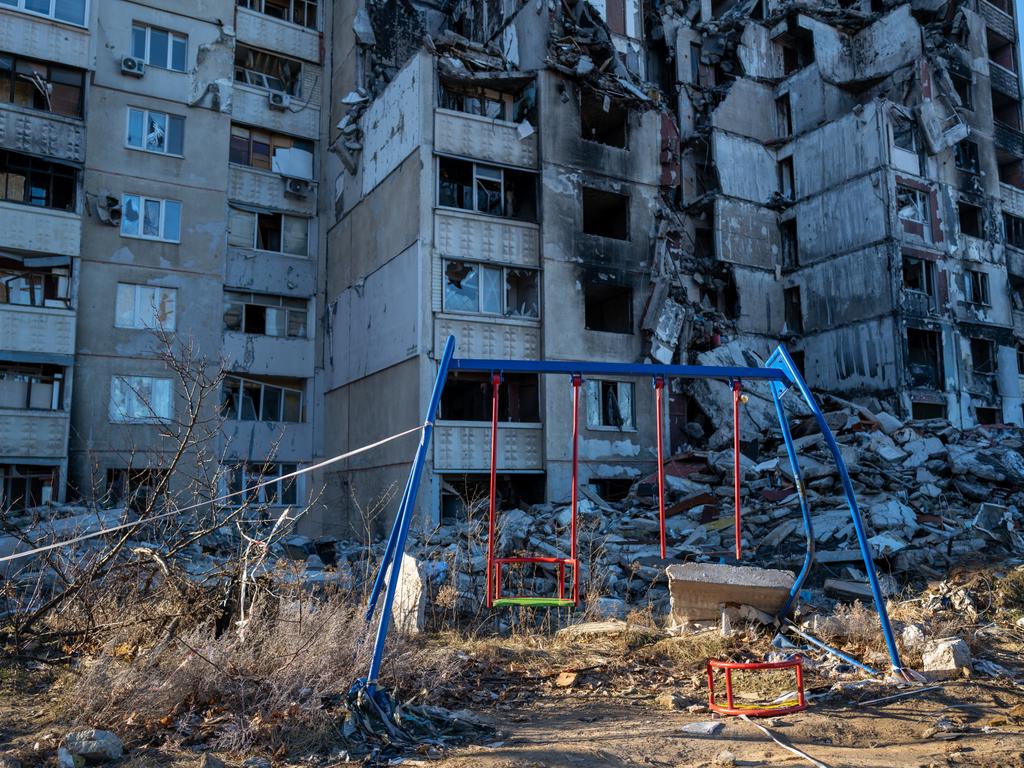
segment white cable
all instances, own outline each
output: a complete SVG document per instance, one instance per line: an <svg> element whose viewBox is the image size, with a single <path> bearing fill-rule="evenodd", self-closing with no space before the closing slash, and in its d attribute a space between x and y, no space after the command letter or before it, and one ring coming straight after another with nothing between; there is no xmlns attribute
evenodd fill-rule
<svg viewBox="0 0 1024 768"><path fill-rule="evenodd" d="M46 545L0 558L0 563L11 561L54 549L61 548L78 542L183 513L204 506L217 503L236 496L249 493L262 487L301 475L324 467L365 452L423 429L431 423L409 429L340 455L335 456L313 465L263 481L252 486L182 508L155 515L145 519L126 523L75 537L71 539Z"/></svg>

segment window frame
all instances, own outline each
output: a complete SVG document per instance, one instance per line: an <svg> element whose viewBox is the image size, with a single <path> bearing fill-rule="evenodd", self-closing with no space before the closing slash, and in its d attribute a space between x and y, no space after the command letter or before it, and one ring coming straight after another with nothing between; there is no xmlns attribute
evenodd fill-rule
<svg viewBox="0 0 1024 768"><path fill-rule="evenodd" d="M237 6L285 23L316 32L320 30L320 4L318 0L286 0L289 7L288 18L281 18L265 12L265 0L237 0ZM312 26L295 20L296 7L301 4L305 6L306 16L308 20L308 7L313 6L314 10Z"/></svg>
<svg viewBox="0 0 1024 768"><path fill-rule="evenodd" d="M305 408L305 390L267 382L234 374L225 374L221 387L220 412L224 419L228 421L269 423L274 424L307 424ZM244 398L244 388L247 384L260 386L260 414L255 418L242 418L242 405ZM279 419L268 419L263 417L263 411L266 402L265 391L269 388L279 390ZM285 393L299 394L299 419L295 421L285 419ZM229 382L236 387L234 395L233 414L227 412L227 399Z"/></svg>
<svg viewBox="0 0 1024 768"><path fill-rule="evenodd" d="M132 55L143 60L148 66L186 74L188 70L188 35L161 27L147 24L143 22L133 21L131 28L131 45ZM153 30L166 33L168 37L167 54L167 59L164 64L156 63L151 60L152 46L151 39ZM173 66L174 54L174 45L176 41L184 44L183 63L181 70ZM135 30L142 30L145 34L145 42L143 55L139 56L135 46Z"/></svg>
<svg viewBox="0 0 1024 768"><path fill-rule="evenodd" d="M6 177L8 184L14 168L14 175L24 175L26 179L22 199L15 199L7 196L7 184L0 188L0 201L72 213L77 213L79 194L78 185L80 169L73 166L9 150L0 149L0 178ZM54 195L54 182L56 178L71 179L72 191L69 207L52 206ZM27 199L23 196L30 193L34 186L30 180L38 174L45 174L47 181L46 187L48 204L39 204L32 201L31 196ZM36 163L45 166L36 168ZM25 164L19 166L19 161ZM15 163L10 162L14 157Z"/></svg>
<svg viewBox="0 0 1024 768"><path fill-rule="evenodd" d="M5 52L0 54L0 58L8 58L10 62L10 78L8 98L0 93L0 104L9 104L15 107L29 109L37 112L82 120L84 116L85 71L40 59ZM18 81L18 65L22 62L28 62L33 65L39 65L46 68L46 83L51 86L55 84L54 77L54 69L77 73L79 80L78 87L78 97L74 114L69 114L51 109L40 109L36 107L17 103L15 99L16 86ZM72 87L67 83L55 83L63 86Z"/></svg>
<svg viewBox="0 0 1024 768"><path fill-rule="evenodd" d="M271 506L285 506L298 505L302 496L300 487L301 475L282 481L281 477L298 471L300 467L299 463L277 462L243 462L229 466L225 478L225 495L235 494L226 502L226 506L241 506L248 504ZM252 484L265 484L255 490L255 497L240 493ZM294 493L294 500L285 499L285 490ZM289 488L282 487L282 482L291 483ZM236 482L235 473L241 473ZM273 494L267 492L273 488Z"/></svg>
<svg viewBox="0 0 1024 768"><path fill-rule="evenodd" d="M989 275L983 270L965 269L964 274L964 292L965 302L973 306L991 307L991 295Z"/></svg>
<svg viewBox="0 0 1024 768"><path fill-rule="evenodd" d="M277 254L297 258L310 259L310 229L311 217L298 215L291 213L270 210L264 211L255 211L229 204L228 231L228 243L229 247L243 248L259 252ZM281 246L279 250L274 250L258 247L259 237L259 216L276 216L280 217ZM305 252L301 254L292 252L285 249L285 230L284 223L285 217L306 221L306 243ZM242 245L232 242L231 221L232 216L242 214L253 216L253 237L250 245Z"/></svg>
<svg viewBox="0 0 1024 768"><path fill-rule="evenodd" d="M175 244L180 244L183 207L182 201L151 197L144 195L132 193L123 193L121 199L122 215L120 233L122 237ZM147 202L157 202L160 206L160 221L159 226L160 234L156 236L144 235L145 207ZM133 234L125 231L124 226L127 219L124 213L127 207L126 202L128 198L137 198L139 202L138 209L139 213L138 228L138 234ZM178 205L178 231L176 239L165 238L167 203Z"/></svg>
<svg viewBox="0 0 1024 768"><path fill-rule="evenodd" d="M303 84L303 63L298 60L244 44L236 44L233 66L233 82L261 90L270 93L280 93L296 98L302 98ZM244 50L294 64L297 68L296 73L291 83L292 89L287 88L288 83L275 75L253 69L238 63L238 57ZM268 78L280 81L285 88L281 89L270 87L267 82ZM259 83L252 81L256 75L263 81ZM241 81L238 77L239 72L244 73L245 77Z"/></svg>
<svg viewBox="0 0 1024 768"><path fill-rule="evenodd" d="M14 363L2 363L0 367L0 383L10 377L13 381L26 383L25 401L23 406L2 405L0 408L16 410L62 412L66 410L64 406L65 398L66 369L60 366L53 366L42 364ZM32 406L32 392L33 386L50 387L50 398L48 407ZM60 370L46 370L47 368Z"/></svg>
<svg viewBox="0 0 1024 768"><path fill-rule="evenodd" d="M612 379L593 378L584 380L586 408L586 426L587 430L625 432L636 432L636 393L635 382ZM629 392L629 404L630 412L621 425L604 424L605 407L604 398L605 386L612 384L616 385L616 398L618 402L618 413L622 417L622 393L624 386ZM593 414L590 405L595 401L600 412ZM593 396L593 390L596 390L596 401Z"/></svg>
<svg viewBox="0 0 1024 768"><path fill-rule="evenodd" d="M313 140L297 137L263 128L232 122L229 149L229 163L235 166L276 173L273 169L275 149L297 149L309 152L315 162L314 152L315 148ZM254 156L253 147L256 142L256 132L265 135L267 139L266 144L268 148L268 163L266 167L252 163ZM241 139L241 135L235 132L246 131L246 153L247 163L234 159L234 145L236 138ZM303 144L309 146L298 146L296 144ZM286 145L286 141L291 143Z"/></svg>
<svg viewBox="0 0 1024 768"><path fill-rule="evenodd" d="M998 371L998 348L993 340L982 337L969 337L969 343L971 355L971 368L972 374L988 376L994 376ZM990 365L988 370L979 367L977 358L974 347L976 343L984 344L990 352L988 359Z"/></svg>
<svg viewBox="0 0 1024 768"><path fill-rule="evenodd" d="M501 317L506 319L539 321L541 317L541 270L537 268L480 262L444 257L441 263L442 295L442 311L446 313L468 315L484 315L492 317ZM482 269L492 269L500 272L500 281L503 288L501 292L501 312L490 312L483 309L484 293L478 276L477 287L477 310L472 310L448 307L448 286L447 269L449 264L462 264L476 269L479 277ZM513 271L529 271L536 277L537 310L536 315L517 315L509 313L509 274Z"/></svg>
<svg viewBox="0 0 1024 768"><path fill-rule="evenodd" d="M953 154L954 164L957 170L973 175L980 175L981 171L980 164L980 151L977 143L968 139L964 139L953 145ZM971 162L962 165L963 160L973 161L973 165Z"/></svg>
<svg viewBox="0 0 1024 768"><path fill-rule="evenodd" d="M1024 250L1024 218L1003 210L1004 241L1007 246L1020 250ZM1016 230L1017 237L1011 237L1011 230Z"/></svg>
<svg viewBox="0 0 1024 768"><path fill-rule="evenodd" d="M87 28L89 24L90 14L90 4L89 0L84 0L83 15L82 22L56 17L57 0L49 0L50 11L46 13L33 10L26 7L27 0L6 0L6 2L0 1L0 7L8 8L29 15L37 17L50 19L58 23L66 24L80 28Z"/></svg>
<svg viewBox="0 0 1024 768"><path fill-rule="evenodd" d="M126 107L125 130L125 141L124 145L126 149L177 158L184 158L185 135L185 117L171 113L139 107L130 106ZM165 119L166 133L164 140L164 149L151 149L146 146L145 133L145 127L151 115L160 115ZM141 113L143 122L142 145L135 145L131 143L131 125L133 112ZM180 143L182 149L181 154L169 151L172 120L177 122L181 130Z"/></svg>
<svg viewBox="0 0 1024 768"><path fill-rule="evenodd" d="M309 312L309 299L301 297L290 297L277 294L265 294L261 293L224 289L224 331L228 332L254 336L265 336L270 338L293 339L311 339L310 333ZM247 331L246 310L250 306L260 306L266 308L277 308L284 313L285 335L277 335ZM239 329L230 328L227 324L228 308L237 304L241 309L239 316ZM291 314L301 315L303 332L300 336L291 334L287 331L291 326ZM305 308L289 307L284 305L284 300L305 301ZM253 301L254 297L260 297L279 300L277 305ZM244 302L241 297L249 297Z"/></svg>
<svg viewBox="0 0 1024 768"><path fill-rule="evenodd" d="M114 323L115 328L134 330L156 330L173 333L176 329L177 305L177 288L144 284L118 282L115 294ZM143 289L155 291L158 299L164 292L170 296L170 322L163 324L155 323L151 325L146 323L139 311L140 303L140 294ZM122 313L120 304L122 287L132 288L132 304L131 308L132 324L121 324L119 320ZM157 305L150 305L156 314Z"/></svg>
<svg viewBox="0 0 1024 768"><path fill-rule="evenodd" d="M129 374L113 374L111 378L108 408L108 418L110 423L125 424L142 424L165 423L171 421L174 417L174 401L175 395L173 383L173 379L166 377L148 376ZM121 380L127 388L127 396L137 397L143 405L148 405L151 412L149 416L135 416L119 417L114 412L116 382ZM153 396L150 388L148 404L141 396L141 388L130 382L146 382L148 386L152 387L152 383L165 381L168 388L168 415L156 414L152 404Z"/></svg>

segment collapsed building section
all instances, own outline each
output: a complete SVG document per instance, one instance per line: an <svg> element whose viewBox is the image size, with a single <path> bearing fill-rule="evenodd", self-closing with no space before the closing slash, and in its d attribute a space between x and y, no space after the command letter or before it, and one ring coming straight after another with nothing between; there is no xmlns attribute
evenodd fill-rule
<svg viewBox="0 0 1024 768"><path fill-rule="evenodd" d="M328 455L389 434L421 417L444 337L455 334L460 356L747 364L784 341L813 387L879 399L903 417L947 419L957 426L1022 422L1024 186L1014 11L981 0L960 4L708 2L616 3L453 3L443 12L421 3L380 1L335 16L335 34L354 34L357 53L335 69L336 112L331 136L335 221L328 225L326 398ZM567 496L570 401L566 382L506 380L500 409L502 488L508 502ZM653 399L627 382L591 381L586 385L585 484L612 497L648 469L654 457ZM423 504L440 516L462 514L481 493L489 458L490 380L452 375L436 432L433 496ZM729 393L675 384L669 401L668 446L673 451L723 442ZM328 495L343 504L399 479L407 446L395 444L393 455L328 477ZM385 414L372 404L382 391L395 403ZM755 407L743 419L762 427Z"/></svg>

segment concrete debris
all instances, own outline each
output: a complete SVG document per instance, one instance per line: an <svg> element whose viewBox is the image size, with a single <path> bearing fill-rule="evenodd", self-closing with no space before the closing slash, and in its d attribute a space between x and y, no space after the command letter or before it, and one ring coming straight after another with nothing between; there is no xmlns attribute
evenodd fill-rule
<svg viewBox="0 0 1024 768"><path fill-rule="evenodd" d="M685 724L681 729L682 733L710 736L715 735L721 731L724 726L723 720L713 720L711 721L703 721Z"/></svg>
<svg viewBox="0 0 1024 768"><path fill-rule="evenodd" d="M708 563L671 564L667 569L673 623L680 624L719 617L722 605L749 605L774 615L783 608L794 582L794 575L787 571L765 569L749 566L736 566Z"/></svg>
<svg viewBox="0 0 1024 768"><path fill-rule="evenodd" d="M960 638L953 638L934 641L926 646L922 654L923 664L923 671L930 680L939 680L956 678L970 672L972 664L970 649L965 641Z"/></svg>
<svg viewBox="0 0 1024 768"><path fill-rule="evenodd" d="M120 759L123 754L123 746L121 741L113 732L91 729L89 730L77 731L67 734L64 739L64 746L71 755L83 758L89 762L106 762Z"/></svg>

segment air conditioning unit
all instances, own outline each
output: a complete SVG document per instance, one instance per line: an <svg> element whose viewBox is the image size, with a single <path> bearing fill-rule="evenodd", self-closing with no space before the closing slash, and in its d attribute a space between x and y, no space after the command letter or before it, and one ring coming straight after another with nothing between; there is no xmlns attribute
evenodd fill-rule
<svg viewBox="0 0 1024 768"><path fill-rule="evenodd" d="M285 194L299 198L304 198L308 196L312 184L308 180L296 178L285 178Z"/></svg>
<svg viewBox="0 0 1024 768"><path fill-rule="evenodd" d="M271 91L268 96L268 103L270 108L283 111L289 109L291 98L289 94L277 91Z"/></svg>
<svg viewBox="0 0 1024 768"><path fill-rule="evenodd" d="M145 61L140 58L129 56L124 56L121 60L121 70L122 74L140 78L144 76L145 70Z"/></svg>

